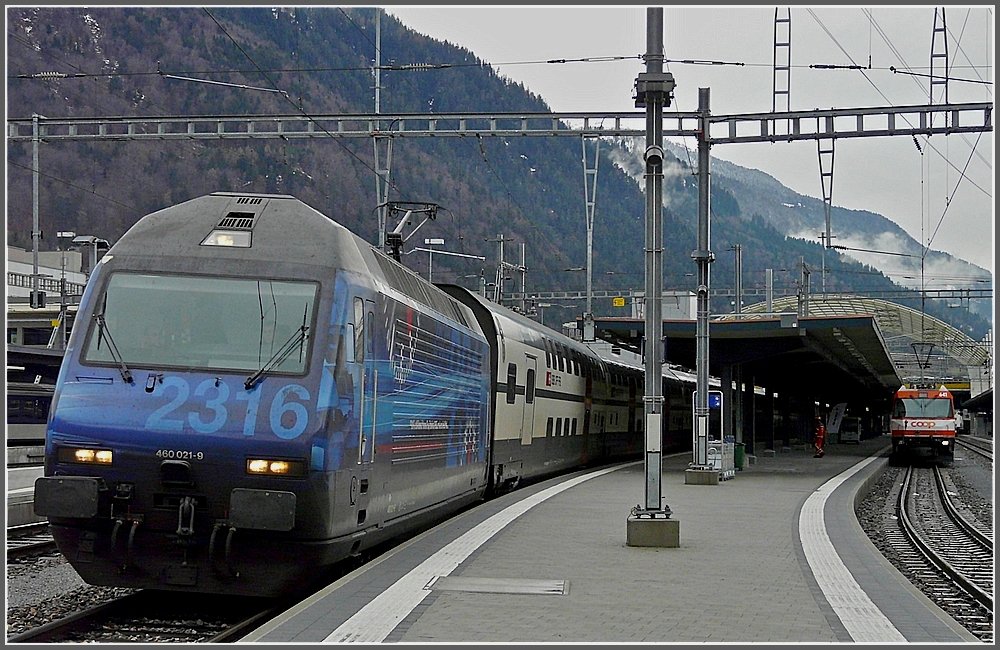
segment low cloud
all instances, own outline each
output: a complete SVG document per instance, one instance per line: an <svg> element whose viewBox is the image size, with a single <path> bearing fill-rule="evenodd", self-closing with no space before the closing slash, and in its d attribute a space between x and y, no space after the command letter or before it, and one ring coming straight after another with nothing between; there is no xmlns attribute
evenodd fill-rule
<svg viewBox="0 0 1000 650"><path fill-rule="evenodd" d="M644 156L646 147L644 137L620 138L611 149L609 155L611 161L636 182L641 191L645 191L645 183L644 176L646 168ZM664 161L663 174L664 182L679 178L686 188L691 175L691 170L667 154ZM664 207L669 207L671 199L670 193L662 192L662 202Z"/></svg>

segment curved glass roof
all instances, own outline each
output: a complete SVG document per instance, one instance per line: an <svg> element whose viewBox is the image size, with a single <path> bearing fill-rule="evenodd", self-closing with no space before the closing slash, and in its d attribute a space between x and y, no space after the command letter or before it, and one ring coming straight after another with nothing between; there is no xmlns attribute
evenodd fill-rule
<svg viewBox="0 0 1000 650"><path fill-rule="evenodd" d="M808 303L808 316L830 317L861 314L873 316L883 336L888 350L899 375L905 381L931 381L945 383L951 381L969 381L969 366L991 366L992 349L987 343L975 341L956 328L934 317L908 307L885 300L844 294L811 294ZM772 301L771 315L778 313L799 312L798 296L789 296ZM719 318L752 318L754 314L765 315L765 302L744 307L742 314L730 314Z"/></svg>

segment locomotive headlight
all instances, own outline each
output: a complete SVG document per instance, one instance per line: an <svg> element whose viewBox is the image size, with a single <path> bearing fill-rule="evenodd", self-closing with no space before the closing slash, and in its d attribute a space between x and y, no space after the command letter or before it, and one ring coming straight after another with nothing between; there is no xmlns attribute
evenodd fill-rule
<svg viewBox="0 0 1000 650"><path fill-rule="evenodd" d="M86 448L65 448L60 448L57 456L59 461L73 463L90 464L109 465L113 463L113 452L109 450Z"/></svg>
<svg viewBox="0 0 1000 650"><path fill-rule="evenodd" d="M247 459L246 466L247 474L256 475L285 476L303 476L305 473L305 463L300 460L264 459Z"/></svg>
<svg viewBox="0 0 1000 650"><path fill-rule="evenodd" d="M251 231L239 231L215 229L201 243L201 245L209 246L238 247L247 248L251 246Z"/></svg>

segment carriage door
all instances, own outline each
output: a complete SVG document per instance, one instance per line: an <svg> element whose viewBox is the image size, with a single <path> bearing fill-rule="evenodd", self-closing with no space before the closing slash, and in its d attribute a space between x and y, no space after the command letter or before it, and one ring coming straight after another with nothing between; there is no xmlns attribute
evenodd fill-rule
<svg viewBox="0 0 1000 650"><path fill-rule="evenodd" d="M378 390L378 372L374 349L375 333L374 302L355 297L356 348L356 358L361 370L361 404L359 418L358 441L358 464L364 466L373 462L375 454L375 438L377 418Z"/></svg>
<svg viewBox="0 0 1000 650"><path fill-rule="evenodd" d="M522 444L531 444L533 433L535 401L535 390L537 362L537 357L526 353L526 363L527 373L525 385L525 404L522 412L521 435Z"/></svg>

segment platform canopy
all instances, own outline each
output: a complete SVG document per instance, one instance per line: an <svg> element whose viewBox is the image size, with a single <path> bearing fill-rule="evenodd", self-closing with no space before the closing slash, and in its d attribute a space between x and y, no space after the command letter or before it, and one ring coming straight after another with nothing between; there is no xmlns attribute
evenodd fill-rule
<svg viewBox="0 0 1000 650"><path fill-rule="evenodd" d="M7 380L14 381L32 383L38 378L38 383L47 384L55 384L63 357L65 351L58 349L52 349L41 346L29 346L8 344L6 350Z"/></svg>
<svg viewBox="0 0 1000 650"><path fill-rule="evenodd" d="M974 340L960 330L924 312L891 301L843 294L814 294L809 297L808 312L810 316L872 315L885 340L888 351L903 381L944 384L969 384L969 367L990 366L990 345ZM771 312L797 312L799 307L796 296L790 296L773 301ZM744 308L740 317L747 318L765 314L764 302ZM720 318L733 318L733 314Z"/></svg>
<svg viewBox="0 0 1000 650"><path fill-rule="evenodd" d="M902 383L873 315L812 316L800 318L795 314L741 318L735 316L711 320L709 330L709 374L720 378L726 366L741 364L744 381L777 393L830 404L845 401L861 405L884 403ZM691 320L664 320L662 333L666 340L666 362L692 368L696 366L696 322ZM595 324L597 337L634 351L639 351L645 322L630 318L597 318Z"/></svg>

